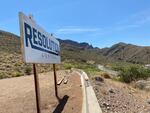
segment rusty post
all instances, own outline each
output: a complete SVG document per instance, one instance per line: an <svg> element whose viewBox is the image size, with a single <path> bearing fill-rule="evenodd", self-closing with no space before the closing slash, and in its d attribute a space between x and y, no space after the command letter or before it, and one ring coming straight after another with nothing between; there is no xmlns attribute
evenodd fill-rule
<svg viewBox="0 0 150 113"><path fill-rule="evenodd" d="M36 70L36 65L34 63L33 65L34 79L35 89L36 101L37 113L41 113L40 106L40 93L39 84L39 80Z"/></svg>
<svg viewBox="0 0 150 113"><path fill-rule="evenodd" d="M57 78L56 71L56 67L54 63L53 65L54 77L55 90L55 95L58 99L58 95L57 82Z"/></svg>

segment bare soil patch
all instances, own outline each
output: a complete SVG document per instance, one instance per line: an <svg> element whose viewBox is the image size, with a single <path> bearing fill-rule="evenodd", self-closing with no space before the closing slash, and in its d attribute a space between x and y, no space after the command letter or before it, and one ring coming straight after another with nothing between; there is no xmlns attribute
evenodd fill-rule
<svg viewBox="0 0 150 113"><path fill-rule="evenodd" d="M58 80L64 76L68 76L69 78L68 83L66 84L62 83L59 87L58 85L58 90L59 98L61 99L60 104L55 96L54 89L54 83L53 74L52 72L41 74L39 75L40 83L41 101L41 105L42 113L81 113L82 105L82 94L80 76L73 72L74 73L69 73L65 71L58 71L57 74ZM0 113L36 113L35 93L34 86L34 81L33 75L31 76L26 76L14 78L0 80Z"/></svg>

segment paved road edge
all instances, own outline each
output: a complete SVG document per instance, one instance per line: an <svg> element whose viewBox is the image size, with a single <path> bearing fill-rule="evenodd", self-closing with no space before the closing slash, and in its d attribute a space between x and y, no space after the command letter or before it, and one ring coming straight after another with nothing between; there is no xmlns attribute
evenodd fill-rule
<svg viewBox="0 0 150 113"><path fill-rule="evenodd" d="M96 96L92 86L90 83L89 79L87 75L84 71L80 70L74 70L80 75L81 79L82 86L83 98L82 109L82 113L102 113L102 111L100 107Z"/></svg>

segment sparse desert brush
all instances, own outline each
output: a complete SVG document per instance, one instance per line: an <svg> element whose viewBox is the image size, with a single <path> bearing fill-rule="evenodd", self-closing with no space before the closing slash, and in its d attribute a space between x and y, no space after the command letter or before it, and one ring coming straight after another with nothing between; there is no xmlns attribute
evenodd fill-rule
<svg viewBox="0 0 150 113"><path fill-rule="evenodd" d="M25 70L24 68L25 74L30 75L32 71L32 70L31 66L30 67L29 65L25 66Z"/></svg>
<svg viewBox="0 0 150 113"><path fill-rule="evenodd" d="M17 72L15 72L11 75L14 77L19 77L25 75L21 72L16 71Z"/></svg>
<svg viewBox="0 0 150 113"><path fill-rule="evenodd" d="M76 62L75 61L71 62L67 62L63 64L65 70L66 69L73 69L71 68L81 69L85 71L88 75L92 77L92 76L100 74L100 71L95 64L91 64L83 62L78 62L80 61Z"/></svg>
<svg viewBox="0 0 150 113"><path fill-rule="evenodd" d="M129 83L133 81L135 81L141 79L148 79L146 78L150 77L150 70L148 69L143 68L145 67L139 66L131 65L133 66L123 67L125 68L121 70L123 71L120 71L119 77L120 75L120 80L124 82Z"/></svg>
<svg viewBox="0 0 150 113"><path fill-rule="evenodd" d="M18 67L16 66L20 66L23 65L19 62L16 62L15 61L14 66Z"/></svg>
<svg viewBox="0 0 150 113"><path fill-rule="evenodd" d="M1 72L0 75L0 79L7 78L7 75L6 74Z"/></svg>
<svg viewBox="0 0 150 113"><path fill-rule="evenodd" d="M73 64L69 63L64 63L63 67L64 65L64 69L69 69L74 68Z"/></svg>
<svg viewBox="0 0 150 113"><path fill-rule="evenodd" d="M100 74L100 70L98 69L96 65L92 64L85 64L87 65L82 65L84 66L79 69L83 69L89 76L90 77L94 76L95 75L99 75Z"/></svg>

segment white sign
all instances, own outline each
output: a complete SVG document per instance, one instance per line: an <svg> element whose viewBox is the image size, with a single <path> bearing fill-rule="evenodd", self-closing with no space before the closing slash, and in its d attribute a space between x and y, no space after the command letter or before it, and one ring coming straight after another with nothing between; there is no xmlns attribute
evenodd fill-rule
<svg viewBox="0 0 150 113"><path fill-rule="evenodd" d="M27 17L22 13L19 13L20 29L21 39L22 45L22 49L24 62L29 63L60 63L60 47L59 42L55 37L50 35L50 34L46 32L31 19Z"/></svg>

